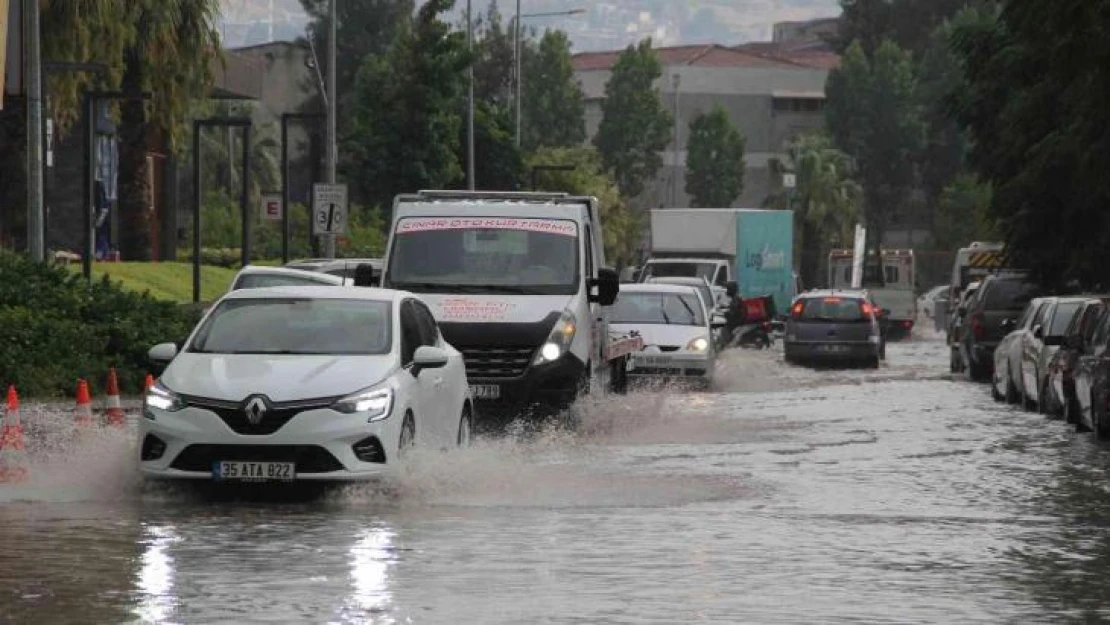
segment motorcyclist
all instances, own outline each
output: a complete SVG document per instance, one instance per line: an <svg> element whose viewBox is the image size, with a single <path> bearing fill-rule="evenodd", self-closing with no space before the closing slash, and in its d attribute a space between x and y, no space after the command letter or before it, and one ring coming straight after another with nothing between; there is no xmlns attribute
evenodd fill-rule
<svg viewBox="0 0 1110 625"><path fill-rule="evenodd" d="M747 317L747 313L746 306L742 298L739 294L738 284L734 281L730 281L726 285L725 297L726 296L724 315L727 323L724 329L722 340L722 345L729 345L735 337L737 329L743 326Z"/></svg>

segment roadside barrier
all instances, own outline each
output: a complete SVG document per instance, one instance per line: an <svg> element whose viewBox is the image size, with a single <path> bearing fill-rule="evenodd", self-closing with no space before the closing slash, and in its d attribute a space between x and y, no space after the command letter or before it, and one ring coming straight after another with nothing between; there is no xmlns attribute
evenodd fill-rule
<svg viewBox="0 0 1110 625"><path fill-rule="evenodd" d="M26 480L29 472L24 443L23 431L20 416L19 400L15 387L11 385L8 390L3 422L3 428L0 434L0 483L20 482Z"/></svg>
<svg viewBox="0 0 1110 625"><path fill-rule="evenodd" d="M75 422L78 427L89 427L93 426L93 416L91 398L88 386L87 381L79 378L76 396L75 418Z"/></svg>
<svg viewBox="0 0 1110 625"><path fill-rule="evenodd" d="M155 381L153 375L148 373L146 376L144 384L144 391L147 391L154 385Z"/></svg>

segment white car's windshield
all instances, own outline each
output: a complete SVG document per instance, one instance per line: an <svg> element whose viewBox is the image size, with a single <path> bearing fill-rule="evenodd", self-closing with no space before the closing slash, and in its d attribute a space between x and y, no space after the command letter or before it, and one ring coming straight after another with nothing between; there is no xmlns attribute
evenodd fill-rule
<svg viewBox="0 0 1110 625"><path fill-rule="evenodd" d="M390 287L417 292L500 293L548 295L572 295L579 290L579 245L577 224L571 220L479 218L409 218L398 221L386 280Z"/></svg>
<svg viewBox="0 0 1110 625"><path fill-rule="evenodd" d="M712 281L718 265L713 263L679 262L652 262L646 265L644 279L667 277L703 277Z"/></svg>
<svg viewBox="0 0 1110 625"><path fill-rule="evenodd" d="M309 286L330 285L335 283L326 279L309 276L269 273L244 274L238 278L233 286L233 290L285 286Z"/></svg>
<svg viewBox="0 0 1110 625"><path fill-rule="evenodd" d="M388 354L392 347L390 303L349 299L274 298L270 299L237 299L222 301L205 322L187 351L197 353L238 354L328 354L339 355Z"/></svg>
<svg viewBox="0 0 1110 625"><path fill-rule="evenodd" d="M695 293L669 293L621 292L611 312L611 322L627 324L656 324L701 326L705 324L701 303Z"/></svg>

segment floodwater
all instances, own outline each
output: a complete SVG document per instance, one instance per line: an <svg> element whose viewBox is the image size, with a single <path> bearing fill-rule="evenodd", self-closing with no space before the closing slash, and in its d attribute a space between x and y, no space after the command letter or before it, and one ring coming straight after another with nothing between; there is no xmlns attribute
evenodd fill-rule
<svg viewBox="0 0 1110 625"><path fill-rule="evenodd" d="M377 485L345 488L315 499L286 501L213 499L194 490L142 484L134 471L131 436L117 431L72 439L68 413L24 407L33 464L30 484L0 486L0 623L761 623L977 623L1095 622L1110 614L1110 448L1056 421L992 402L986 388L950 377L943 342L922 338L889 347L889 362L877 371L817 371L786 366L777 352L736 351L722 356L717 393L644 393L597 399L586 406L583 430L480 441L470 449L419 455L395 477Z"/></svg>

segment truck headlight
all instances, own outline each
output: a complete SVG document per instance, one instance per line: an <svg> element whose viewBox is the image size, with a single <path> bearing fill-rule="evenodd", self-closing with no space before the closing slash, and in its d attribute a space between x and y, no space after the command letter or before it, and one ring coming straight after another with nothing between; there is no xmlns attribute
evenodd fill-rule
<svg viewBox="0 0 1110 625"><path fill-rule="evenodd" d="M155 420L155 415L148 409L153 408L169 412L176 412L186 407L184 402L179 395L164 386L161 382L157 382L148 389L144 397L143 410L144 417L151 420Z"/></svg>
<svg viewBox="0 0 1110 625"><path fill-rule="evenodd" d="M699 337L692 340L687 344L686 349L687 351L698 352L704 352L708 350L709 342L705 337Z"/></svg>
<svg viewBox="0 0 1110 625"><path fill-rule="evenodd" d="M374 422L386 419L390 416L394 396L392 388L369 388L349 395L335 402L332 407L333 410L346 414L365 413L368 422Z"/></svg>
<svg viewBox="0 0 1110 625"><path fill-rule="evenodd" d="M569 351L577 329L576 316L566 309L562 314L544 343L539 350L534 360L533 365L540 365L556 361Z"/></svg>

